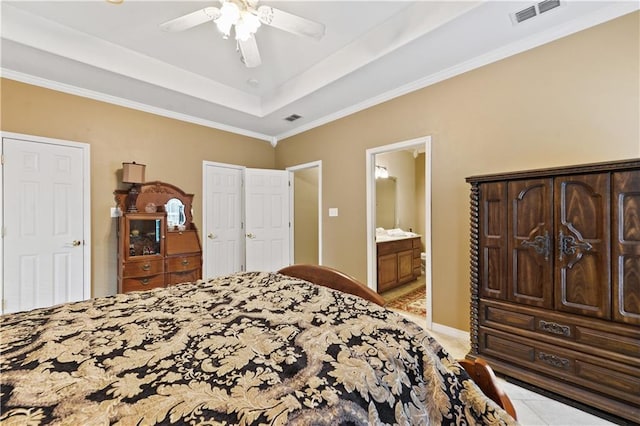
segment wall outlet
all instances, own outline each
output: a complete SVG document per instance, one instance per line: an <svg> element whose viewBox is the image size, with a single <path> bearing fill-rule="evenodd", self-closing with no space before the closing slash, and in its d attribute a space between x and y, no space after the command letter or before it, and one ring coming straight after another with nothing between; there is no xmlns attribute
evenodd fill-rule
<svg viewBox="0 0 640 426"><path fill-rule="evenodd" d="M123 216L122 215L122 212L119 207L111 207L110 212L110 217L114 218Z"/></svg>

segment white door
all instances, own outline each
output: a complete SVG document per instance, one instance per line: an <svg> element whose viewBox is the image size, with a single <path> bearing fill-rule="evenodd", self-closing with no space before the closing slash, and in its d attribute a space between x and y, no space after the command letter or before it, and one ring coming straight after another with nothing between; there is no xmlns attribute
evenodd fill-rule
<svg viewBox="0 0 640 426"><path fill-rule="evenodd" d="M285 266L289 265L290 253L289 188L289 172L280 170L252 169L245 169L245 193L246 241L246 271L276 271Z"/></svg>
<svg viewBox="0 0 640 426"><path fill-rule="evenodd" d="M3 138L2 145L4 159L3 170L3 304L5 313L49 306L65 302L82 300L89 297L85 283L85 258L84 254L85 232L85 187L85 148L77 146L7 138Z"/></svg>
<svg viewBox="0 0 640 426"><path fill-rule="evenodd" d="M204 163L204 218L203 223L204 257L204 278L226 275L243 270L244 262L244 231L242 227L242 186L243 168L239 167L220 165L212 163Z"/></svg>

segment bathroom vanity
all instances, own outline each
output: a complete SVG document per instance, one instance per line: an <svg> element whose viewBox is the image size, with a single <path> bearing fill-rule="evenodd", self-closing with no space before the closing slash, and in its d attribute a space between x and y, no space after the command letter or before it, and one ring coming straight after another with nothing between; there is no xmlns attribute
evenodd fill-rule
<svg viewBox="0 0 640 426"><path fill-rule="evenodd" d="M377 242L377 259L378 285L377 289L379 293L393 288L416 279L421 275L421 261L420 257L421 249L421 241L420 236L383 240Z"/></svg>

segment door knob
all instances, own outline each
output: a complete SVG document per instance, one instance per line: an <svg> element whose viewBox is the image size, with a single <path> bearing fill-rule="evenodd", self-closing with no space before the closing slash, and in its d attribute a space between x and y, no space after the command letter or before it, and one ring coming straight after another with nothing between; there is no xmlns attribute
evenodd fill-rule
<svg viewBox="0 0 640 426"><path fill-rule="evenodd" d="M210 239L214 239L218 236L214 235L216 234L210 233L206 236Z"/></svg>
<svg viewBox="0 0 640 426"><path fill-rule="evenodd" d="M72 246L76 247L81 245L82 243L82 242L78 240L74 240L72 243Z"/></svg>
<svg viewBox="0 0 640 426"><path fill-rule="evenodd" d="M255 239L255 235L251 233L247 233L249 234L246 234L246 237L251 239Z"/></svg>

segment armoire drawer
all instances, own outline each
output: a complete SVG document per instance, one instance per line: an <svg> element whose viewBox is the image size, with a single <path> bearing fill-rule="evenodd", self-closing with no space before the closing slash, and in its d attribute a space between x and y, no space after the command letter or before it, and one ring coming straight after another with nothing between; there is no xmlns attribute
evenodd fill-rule
<svg viewBox="0 0 640 426"><path fill-rule="evenodd" d="M480 327L479 340L479 352L480 356L494 357L502 360L546 375L555 380L572 383L591 390L604 393L640 407L640 368L612 361L557 345L548 344L506 332Z"/></svg>
<svg viewBox="0 0 640 426"><path fill-rule="evenodd" d="M596 348L620 355L633 365L640 367L640 328L624 325L614 326L609 322L566 314L558 314L541 308L525 307L518 305L482 299L480 303L479 321L481 326L485 326L506 331L516 329L532 333L536 334L536 339L554 344L569 345L573 344L574 348L583 347L581 350Z"/></svg>

